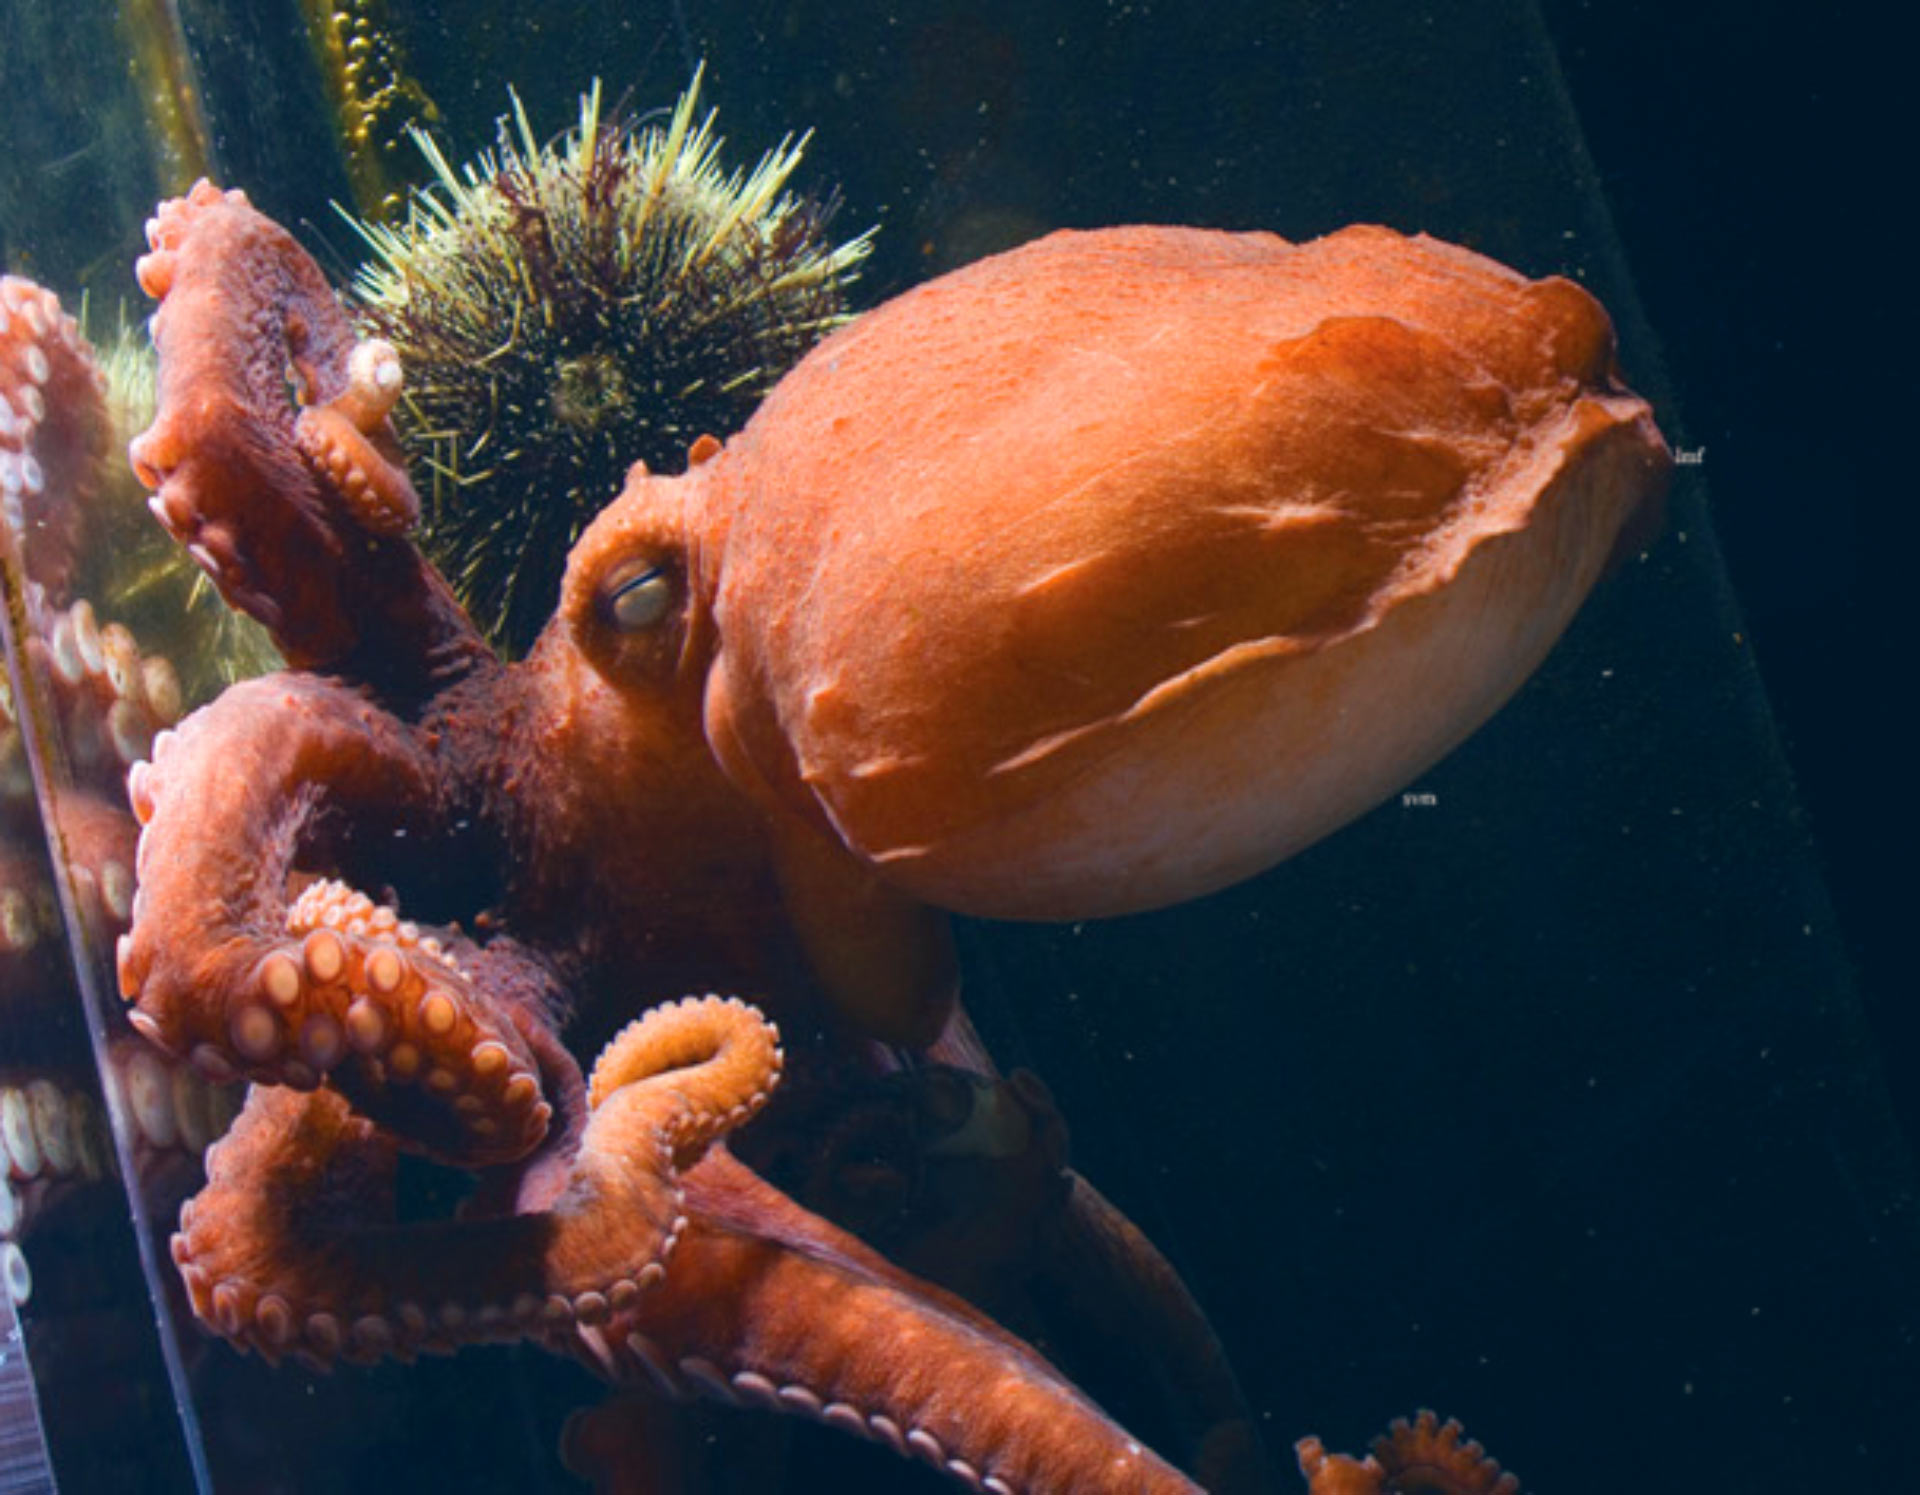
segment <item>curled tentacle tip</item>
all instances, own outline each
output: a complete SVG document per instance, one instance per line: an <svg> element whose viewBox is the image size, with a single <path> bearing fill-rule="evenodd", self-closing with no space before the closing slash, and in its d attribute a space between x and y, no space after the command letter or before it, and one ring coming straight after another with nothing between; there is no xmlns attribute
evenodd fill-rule
<svg viewBox="0 0 1920 1495"><path fill-rule="evenodd" d="M349 357L348 374L350 389L361 398L352 413L357 427L370 434L391 411L403 387L404 373L398 353L390 342L376 338L364 340L356 344Z"/></svg>

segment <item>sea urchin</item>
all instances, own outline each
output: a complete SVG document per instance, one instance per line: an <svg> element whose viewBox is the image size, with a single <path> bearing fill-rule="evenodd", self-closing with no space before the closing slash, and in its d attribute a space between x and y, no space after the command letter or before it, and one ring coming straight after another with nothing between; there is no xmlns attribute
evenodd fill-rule
<svg viewBox="0 0 1920 1495"><path fill-rule="evenodd" d="M353 286L356 322L399 349L408 384L395 418L404 443L427 470L424 541L481 625L510 653L523 652L553 608L568 547L638 459L657 471L678 471L694 438L735 432L771 385L826 333L847 319L846 288L868 248L868 235L835 246L824 235L831 206L785 190L807 141L787 139L748 173L723 171L711 112L695 124L698 74L663 126L602 120L598 84L583 98L579 124L551 146L537 144L516 96L513 132L503 120L497 150L456 173L431 139L419 137L438 181L416 196L400 225L355 224L375 253Z"/></svg>

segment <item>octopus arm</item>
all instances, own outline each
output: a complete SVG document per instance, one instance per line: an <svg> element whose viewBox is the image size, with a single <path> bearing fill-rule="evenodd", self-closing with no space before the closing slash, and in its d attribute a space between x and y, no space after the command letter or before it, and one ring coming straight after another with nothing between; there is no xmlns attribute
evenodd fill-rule
<svg viewBox="0 0 1920 1495"><path fill-rule="evenodd" d="M295 885L328 850L329 824L418 832L431 824L435 793L431 762L413 735L350 688L309 676L283 674L241 684L155 741L153 758L129 772L129 799L143 828L136 858L138 890L133 926L118 948L119 989L137 1005L130 1019L143 1034L173 1052L191 1056L208 1076L310 1088L330 1077L374 1115L406 1114L409 1133L431 1152L469 1163L503 1162L525 1155L542 1139L552 1114L539 1080L544 1064L533 1031L461 964L485 953L441 944L387 907L332 880Z"/></svg>
<svg viewBox="0 0 1920 1495"><path fill-rule="evenodd" d="M420 509L388 417L404 378L393 348L376 340L358 341L323 274L286 231L253 209L241 192L223 192L203 180L185 197L162 204L147 227L151 251L137 266L142 286L162 303L152 325L161 363L155 422L129 448L135 472L155 493L149 506L233 606L264 624L291 665L338 673L410 702L491 656L443 580L404 536Z"/></svg>
<svg viewBox="0 0 1920 1495"><path fill-rule="evenodd" d="M849 1236L804 1211L723 1152L715 1149L686 1178L689 1224L661 1299L599 1336L619 1374L644 1371L673 1390L805 1416L927 1463L969 1488L1005 1495L1014 1492L1193 1494L1200 1488L1125 1433L1029 1347L950 1294L899 1270Z"/></svg>
<svg viewBox="0 0 1920 1495"><path fill-rule="evenodd" d="M185 1209L172 1250L198 1314L235 1342L275 1360L290 1354L325 1365L338 1357L361 1362L591 1324L658 1285L687 1221L676 1167L759 1109L779 1072L780 1056L773 1027L743 1003L708 998L657 1009L629 1029L610 1051L625 1067L596 1073L592 1107L564 1184L545 1206L498 1218L394 1223L395 1138L358 1115L338 1093L256 1088L230 1134L208 1155L209 1187Z"/></svg>

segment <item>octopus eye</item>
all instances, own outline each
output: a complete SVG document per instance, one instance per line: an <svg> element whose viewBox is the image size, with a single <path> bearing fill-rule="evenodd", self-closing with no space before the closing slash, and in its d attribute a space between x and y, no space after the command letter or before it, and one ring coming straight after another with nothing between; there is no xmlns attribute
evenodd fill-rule
<svg viewBox="0 0 1920 1495"><path fill-rule="evenodd" d="M657 623L667 614L673 599L672 581L666 569L658 565L648 564L618 575L609 584L606 594L608 612L615 625L623 631L640 631Z"/></svg>

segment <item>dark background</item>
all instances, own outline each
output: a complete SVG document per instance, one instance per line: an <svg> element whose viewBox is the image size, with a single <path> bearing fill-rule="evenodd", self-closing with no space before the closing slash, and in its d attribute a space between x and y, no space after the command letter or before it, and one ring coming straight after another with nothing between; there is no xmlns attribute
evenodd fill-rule
<svg viewBox="0 0 1920 1495"><path fill-rule="evenodd" d="M1642 299L1673 376L1688 443L1704 445L1714 521L1867 1009L1883 1041L1886 1069L1909 1140L1920 1137L1920 991L1911 968L1915 662L1909 616L1915 482L1898 444L1912 428L1920 382L1905 355L1915 328L1913 296L1897 283L1910 234L1911 83L1894 44L1841 9L1819 16L1799 6L1547 0L1541 5Z"/></svg>

